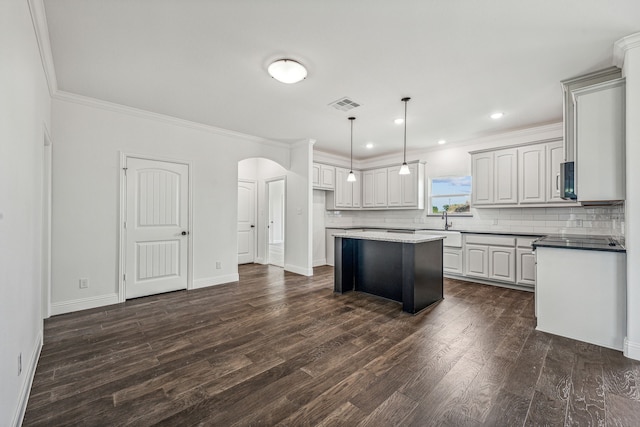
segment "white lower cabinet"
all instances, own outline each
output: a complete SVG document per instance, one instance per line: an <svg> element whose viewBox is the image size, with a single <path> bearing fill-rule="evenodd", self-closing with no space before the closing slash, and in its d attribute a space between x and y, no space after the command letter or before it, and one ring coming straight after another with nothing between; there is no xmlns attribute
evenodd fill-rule
<svg viewBox="0 0 640 427"><path fill-rule="evenodd" d="M443 247L443 272L448 273L459 275L463 275L463 254L461 248L453 248Z"/></svg>
<svg viewBox="0 0 640 427"><path fill-rule="evenodd" d="M535 256L532 252L531 243L534 238L487 234L464 234L464 259L462 259L464 275L473 278L485 279L490 282L497 282L516 285L531 288L535 286Z"/></svg>
<svg viewBox="0 0 640 427"><path fill-rule="evenodd" d="M516 265L517 278L516 283L520 285L531 287L535 287L536 281L536 258L531 243L536 239L522 237L524 238L517 238Z"/></svg>
<svg viewBox="0 0 640 427"><path fill-rule="evenodd" d="M514 283L515 281L515 248L501 247L488 247L489 255L489 279Z"/></svg>
<svg viewBox="0 0 640 427"><path fill-rule="evenodd" d="M488 278L488 246L472 244L466 244L464 252L465 254L464 270L466 276L485 278Z"/></svg>

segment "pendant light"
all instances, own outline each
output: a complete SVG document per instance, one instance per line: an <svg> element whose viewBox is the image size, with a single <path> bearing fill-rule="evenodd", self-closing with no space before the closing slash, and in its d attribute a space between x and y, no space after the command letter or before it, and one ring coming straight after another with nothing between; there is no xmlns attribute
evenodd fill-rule
<svg viewBox="0 0 640 427"><path fill-rule="evenodd" d="M348 175L347 180L349 182L356 182L356 178L354 173L352 169L354 168L352 166L353 162L353 122L355 119L355 117L349 117L348 120L350 121L351 125L351 137L350 141L351 149L351 157L350 155L351 163L351 169Z"/></svg>
<svg viewBox="0 0 640 427"><path fill-rule="evenodd" d="M406 129L407 123L406 125L407 113L407 103L410 99L409 97L405 97L400 100L405 103L404 126L404 141L403 158L403 162L399 172L400 175L408 175L410 174L410 170L406 162Z"/></svg>

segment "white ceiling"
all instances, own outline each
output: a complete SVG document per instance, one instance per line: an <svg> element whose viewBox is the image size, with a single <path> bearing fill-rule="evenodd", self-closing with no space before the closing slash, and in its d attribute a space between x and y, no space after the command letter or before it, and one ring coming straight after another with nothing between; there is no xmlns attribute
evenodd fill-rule
<svg viewBox="0 0 640 427"><path fill-rule="evenodd" d="M408 96L407 144L410 151L432 146L441 138L452 142L562 120L560 80L612 65L612 44L621 37L640 31L640 0L404 0L398 1L354 0L45 0L58 89L65 91L274 140L289 142L313 137L319 150L349 155L349 117L354 114L354 157L359 159L401 151L403 129L392 120L403 115L402 97ZM281 84L266 73L270 61L284 57L300 60L310 71L306 81L293 85ZM332 108L328 104L346 95L362 105L346 113ZM498 122L487 118L493 111L505 111L505 117ZM369 140L376 145L371 151L363 147Z"/></svg>

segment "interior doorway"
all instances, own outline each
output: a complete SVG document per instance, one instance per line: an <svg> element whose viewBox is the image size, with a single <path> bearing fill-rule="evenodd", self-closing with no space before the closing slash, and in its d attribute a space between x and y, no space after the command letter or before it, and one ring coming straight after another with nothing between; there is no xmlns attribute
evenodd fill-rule
<svg viewBox="0 0 640 427"><path fill-rule="evenodd" d="M243 180L239 180L238 185L238 221L237 225L238 235L237 239L238 253L238 264L245 264L255 262L256 214L256 185L255 181Z"/></svg>
<svg viewBox="0 0 640 427"><path fill-rule="evenodd" d="M285 218L286 196L285 179L278 179L267 181L268 220L268 263L284 268L285 229Z"/></svg>

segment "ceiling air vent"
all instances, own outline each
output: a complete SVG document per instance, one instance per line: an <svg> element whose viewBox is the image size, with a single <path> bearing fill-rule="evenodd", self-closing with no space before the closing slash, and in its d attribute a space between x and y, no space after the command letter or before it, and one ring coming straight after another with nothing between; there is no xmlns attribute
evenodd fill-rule
<svg viewBox="0 0 640 427"><path fill-rule="evenodd" d="M360 106L360 104L359 104L347 97L344 97L340 99L329 104L329 105L339 110L344 111L348 111L352 109Z"/></svg>

